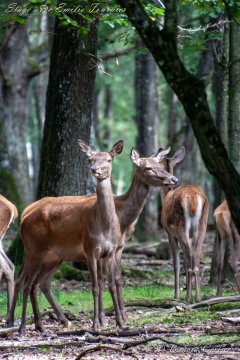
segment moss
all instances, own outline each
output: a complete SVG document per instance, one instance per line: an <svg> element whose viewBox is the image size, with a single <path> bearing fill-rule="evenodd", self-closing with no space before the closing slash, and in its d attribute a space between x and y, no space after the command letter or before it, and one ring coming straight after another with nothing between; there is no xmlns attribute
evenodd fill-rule
<svg viewBox="0 0 240 360"><path fill-rule="evenodd" d="M19 193L13 176L8 170L3 168L4 169L0 169L0 193L13 203L17 207L19 211L23 210L24 205L21 200L20 194Z"/></svg>
<svg viewBox="0 0 240 360"><path fill-rule="evenodd" d="M148 278L152 275L150 274L145 271L140 270L138 269L130 268L129 270L124 272L123 270L123 274L129 278L134 279L138 278L143 279L150 279Z"/></svg>
<svg viewBox="0 0 240 360"><path fill-rule="evenodd" d="M74 280L81 281L85 281L89 280L89 274L85 272L82 272L70 265L66 263L63 263L58 270L55 275L55 278L58 279Z"/></svg>

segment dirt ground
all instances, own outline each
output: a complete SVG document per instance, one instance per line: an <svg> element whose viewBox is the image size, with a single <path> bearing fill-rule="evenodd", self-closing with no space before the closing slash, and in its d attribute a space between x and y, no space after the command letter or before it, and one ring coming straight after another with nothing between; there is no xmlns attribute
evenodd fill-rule
<svg viewBox="0 0 240 360"><path fill-rule="evenodd" d="M96 337L96 344L92 343L92 335L86 332L84 335L67 335L69 336L60 335L61 332L70 331L57 324L46 324L47 329L44 335L37 333L28 326L26 336L19 336L16 330L5 334L6 338L1 338L0 345L0 359L19 360L57 360L61 359L68 360L74 360L85 350L95 349L94 351L87 353L82 358L90 360L91 359L127 359L172 360L187 360L194 359L199 360L232 359L240 359L240 355L239 348L226 349L220 346L212 349L202 348L194 345L190 348L163 343L156 344L140 345L128 350L122 350L122 341L127 342L137 341L146 339L146 335L135 336L128 339L118 336L115 346L107 343ZM85 324L84 328L91 328L91 324ZM194 333L194 328L190 330ZM169 338L164 336L165 340ZM115 321L112 317L111 321Z"/></svg>
<svg viewBox="0 0 240 360"><path fill-rule="evenodd" d="M148 327L140 329L138 333L128 336L128 331L137 329L127 329L123 336L114 325L115 321L113 315L107 317L107 326L105 332L98 334L91 333L92 320L89 319L89 314L81 313L81 322L73 320L71 328L65 328L54 319L51 312L47 312L43 317L46 331L43 335L34 330L33 325L28 325L26 335L20 336L18 332L18 328L19 322L16 321L15 327L6 331L5 327L0 327L0 359L19 360L70 360L81 359L116 359L178 360L213 360L222 359L229 360L240 359L240 341L229 347L229 343L210 348L202 348L194 345L194 338L198 337L200 333L200 329L197 325L193 326L183 327L183 331L190 333L193 339L193 343L191 347L178 346L171 339L171 324L155 324L160 328L159 332L151 332L151 328ZM144 264L149 260L149 252L151 252L151 245L148 248L148 255L141 254L141 250L134 255L126 249L125 259L128 259L127 264L132 267L140 266L142 258ZM75 281L67 281L61 284L61 288L65 291L71 291L79 287L79 283ZM209 253L212 249L214 235L211 231L208 236L208 240L204 247L204 253ZM202 268L202 282L207 281L205 278L210 265L203 261ZM138 341L146 342L147 338L152 338L153 341L126 348L126 344ZM224 326L220 319L215 325L218 327ZM126 279L125 283L130 284L132 279ZM91 286L85 283L84 287ZM131 313L131 308L127 310ZM168 265L171 266L171 260ZM78 356L82 353L82 357ZM163 341L159 340L160 337Z"/></svg>

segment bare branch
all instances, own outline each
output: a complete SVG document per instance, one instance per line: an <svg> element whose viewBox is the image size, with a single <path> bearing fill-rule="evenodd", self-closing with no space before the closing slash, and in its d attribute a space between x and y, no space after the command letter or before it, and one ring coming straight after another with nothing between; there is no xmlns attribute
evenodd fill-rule
<svg viewBox="0 0 240 360"><path fill-rule="evenodd" d="M87 354L91 353L96 351L105 349L119 352L125 354L123 355L128 355L134 358L139 359L131 352L127 352L123 350L119 347L115 346L105 345L99 344L99 345L92 347L90 347L82 351L75 359L75 360L79 360L84 356Z"/></svg>

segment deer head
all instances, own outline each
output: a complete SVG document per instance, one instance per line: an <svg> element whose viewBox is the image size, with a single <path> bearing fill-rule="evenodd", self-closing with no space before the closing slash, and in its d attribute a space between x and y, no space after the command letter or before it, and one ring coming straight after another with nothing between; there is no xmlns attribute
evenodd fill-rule
<svg viewBox="0 0 240 360"><path fill-rule="evenodd" d="M169 172L171 174L173 174L173 172L175 165L183 160L185 156L185 149L182 145L179 149L177 149L173 156L170 158L165 157L161 162L163 165L165 170ZM160 147L156 155L166 150L164 150L161 148ZM170 148L166 149L167 150Z"/></svg>
<svg viewBox="0 0 240 360"><path fill-rule="evenodd" d="M157 152L156 154L149 158L141 158L137 150L133 148L130 157L136 168L139 174L140 180L144 183L151 186L164 186L162 185L169 186L174 186L178 184L178 179L166 171L165 172L164 167L161 163L170 150L170 148L163 150Z"/></svg>
<svg viewBox="0 0 240 360"><path fill-rule="evenodd" d="M91 175L96 177L98 180L102 180L107 178L111 176L112 164L112 162L116 155L120 154L122 152L124 143L123 140L121 140L114 144L111 151L109 152L97 152L89 145L83 141L82 140L78 140L79 145L82 151L86 154L89 159L90 164L90 171Z"/></svg>

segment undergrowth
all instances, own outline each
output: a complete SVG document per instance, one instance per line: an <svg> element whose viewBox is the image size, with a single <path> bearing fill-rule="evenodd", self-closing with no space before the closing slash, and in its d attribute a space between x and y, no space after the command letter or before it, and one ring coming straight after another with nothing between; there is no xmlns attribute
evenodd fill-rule
<svg viewBox="0 0 240 360"><path fill-rule="evenodd" d="M134 328L145 326L168 326L179 328L187 326L204 326L213 324L220 320L222 316L218 312L232 309L239 308L239 303L224 303L202 308L187 310L180 305L177 310L173 307L169 308L163 308L153 305L159 301L173 299L173 286L166 281L167 285L162 284L163 278L168 279L172 272L166 270L161 279L161 284L159 284L159 276L153 277L150 282L148 277L133 280L129 285L125 284L123 287L123 294L128 316L128 326ZM84 314L91 318L93 314L93 298L89 283L79 282L79 288L77 283L77 289L69 287L67 292L62 290L60 281L56 279L52 283L53 292L58 302L63 309L73 314L79 315ZM180 333L172 338L173 341L183 344L208 344L227 341L231 342L237 340L237 335L217 335L213 336L205 332L195 338L196 334L184 334ZM112 302L110 294L106 287L103 296L106 313L113 314ZM208 286L201 286L202 300L214 297L216 291L214 287ZM0 319L6 316L7 303L6 292L0 293ZM41 312L50 309L50 305L40 291L38 298ZM15 318L20 318L22 309L22 294L20 294L18 300L15 314ZM186 290L182 289L180 303L185 303ZM223 292L223 296L236 295L232 289ZM32 314L32 308L29 301L27 312L28 315ZM85 290L86 286L90 290Z"/></svg>

